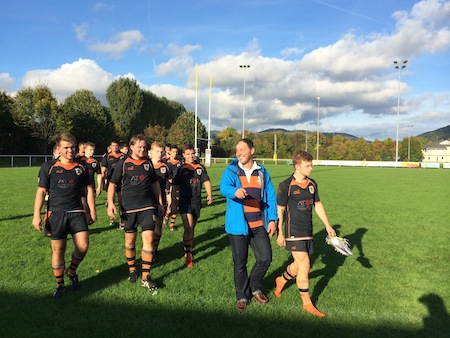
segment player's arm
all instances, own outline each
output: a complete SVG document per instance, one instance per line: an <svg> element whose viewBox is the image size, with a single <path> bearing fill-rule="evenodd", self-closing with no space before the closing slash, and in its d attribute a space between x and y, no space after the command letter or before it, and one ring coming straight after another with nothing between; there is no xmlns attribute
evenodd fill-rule
<svg viewBox="0 0 450 338"><path fill-rule="evenodd" d="M90 217L93 224L97 219L96 209L95 200L95 195L93 187L90 185L88 185L87 188L87 203L89 207L90 213Z"/></svg>
<svg viewBox="0 0 450 338"><path fill-rule="evenodd" d="M332 237L336 236L336 232L335 231L330 224L324 207L322 203L319 201L317 202L315 202L314 208L317 215L321 220L324 223L327 233Z"/></svg>
<svg viewBox="0 0 450 338"><path fill-rule="evenodd" d="M285 206L283 206L277 205L278 225L278 229L277 244L280 246L285 246L286 244L285 237L283 232L284 214L285 210Z"/></svg>
<svg viewBox="0 0 450 338"><path fill-rule="evenodd" d="M47 191L46 188L40 187L38 187L37 190L35 198L34 207L33 219L32 224L36 230L41 231L42 231L42 229L41 210L45 200L45 196Z"/></svg>
<svg viewBox="0 0 450 338"><path fill-rule="evenodd" d="M107 211L108 215L110 218L114 218L116 213L116 210L114 202L114 196L116 189L116 184L111 182L109 182L107 193L107 205L108 203Z"/></svg>
<svg viewBox="0 0 450 338"><path fill-rule="evenodd" d="M207 195L207 203L208 205L212 204L213 200L212 193L212 187L211 182L212 181L208 180L204 182L203 183L203 184L205 188Z"/></svg>
<svg viewBox="0 0 450 338"><path fill-rule="evenodd" d="M98 197L101 193L102 189L102 174L100 173L99 172L96 176L97 183L96 194Z"/></svg>
<svg viewBox="0 0 450 338"><path fill-rule="evenodd" d="M163 202L161 189L159 181L154 181L152 184L152 188L154 195L156 198L158 202L158 214L159 216L163 216L165 211L163 206Z"/></svg>

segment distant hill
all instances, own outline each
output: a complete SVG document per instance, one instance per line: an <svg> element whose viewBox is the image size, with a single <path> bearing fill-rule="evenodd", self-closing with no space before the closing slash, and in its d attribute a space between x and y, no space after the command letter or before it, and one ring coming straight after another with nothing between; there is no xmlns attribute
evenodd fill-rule
<svg viewBox="0 0 450 338"><path fill-rule="evenodd" d="M418 137L422 137L427 139L433 142L437 142L435 141L450 139L450 125L433 131L428 132L418 135Z"/></svg>
<svg viewBox="0 0 450 338"><path fill-rule="evenodd" d="M305 130L297 130L291 131L293 130L288 130L281 128L272 128L262 131L260 133L277 132L291 133L298 132L305 133ZM359 138L355 136L345 133L336 132L334 133L321 133L323 132L320 133L326 136L336 136L338 135L351 140L355 140Z"/></svg>

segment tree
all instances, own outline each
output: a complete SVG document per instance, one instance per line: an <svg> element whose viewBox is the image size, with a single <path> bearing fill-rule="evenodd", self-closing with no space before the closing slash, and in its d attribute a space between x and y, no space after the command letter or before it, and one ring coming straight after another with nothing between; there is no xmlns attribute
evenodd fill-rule
<svg viewBox="0 0 450 338"><path fill-rule="evenodd" d="M15 125L12 115L12 111L14 102L14 99L5 92L0 90L0 154L15 153L22 153L20 152L28 148L24 146L26 143L26 139L30 137L26 132Z"/></svg>
<svg viewBox="0 0 450 338"><path fill-rule="evenodd" d="M143 98L143 106L141 115L139 120L142 125L160 125L168 129L176 120L182 113L186 112L185 107L181 104L177 102L168 100L164 97L160 98L151 92L146 90L142 90Z"/></svg>
<svg viewBox="0 0 450 338"><path fill-rule="evenodd" d="M16 96L13 106L12 115L15 123L29 132L30 135L41 141L41 148L44 153L48 153L49 144L55 139L59 131L58 126L61 120L60 108L56 100L47 86L43 85L39 85L35 88L29 87L19 91Z"/></svg>
<svg viewBox="0 0 450 338"><path fill-rule="evenodd" d="M139 118L141 115L143 104L143 94L135 79L121 78L111 83L106 92L106 97L109 104L110 112L115 128L117 135L122 139L129 140L132 135L142 132L144 127L146 124L141 124Z"/></svg>
<svg viewBox="0 0 450 338"><path fill-rule="evenodd" d="M347 159L350 160L370 160L369 156L371 155L371 151L370 146L367 141L362 138L353 141L349 143L348 148L348 152Z"/></svg>
<svg viewBox="0 0 450 338"><path fill-rule="evenodd" d="M235 154L235 146L237 142L241 139L241 135L237 133L237 130L231 127L227 127L227 128L219 132L216 136L214 142L215 146L219 148L224 149L223 150L225 157L233 157ZM213 156L215 156L214 153Z"/></svg>
<svg viewBox="0 0 450 338"><path fill-rule="evenodd" d="M66 99L63 106L65 131L72 133L75 136L76 140L84 142L89 141L95 143L98 148L104 149L115 136L113 123L110 115L108 111L94 95L91 90L83 89L77 91Z"/></svg>
<svg viewBox="0 0 450 338"><path fill-rule="evenodd" d="M325 158L331 160L343 160L347 159L348 155L348 148L351 141L347 139L340 135L339 135L332 137L332 144L328 147L325 150Z"/></svg>
<svg viewBox="0 0 450 338"><path fill-rule="evenodd" d="M156 141L160 142L165 145L167 137L169 130L164 127L160 125L149 125L143 132L147 139L151 142Z"/></svg>
<svg viewBox="0 0 450 338"><path fill-rule="evenodd" d="M175 123L170 127L168 136L167 137L167 141L172 144L182 145L188 143L195 145L195 112L187 111L179 116ZM207 135L206 128L197 116L197 137L206 139ZM198 144L199 148L205 149L206 145L206 141L201 145L199 141Z"/></svg>

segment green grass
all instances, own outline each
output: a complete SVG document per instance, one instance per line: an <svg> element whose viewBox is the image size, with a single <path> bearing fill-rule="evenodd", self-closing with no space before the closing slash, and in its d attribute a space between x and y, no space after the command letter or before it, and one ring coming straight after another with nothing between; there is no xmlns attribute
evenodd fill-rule
<svg viewBox="0 0 450 338"><path fill-rule="evenodd" d="M273 297L274 279L284 270L290 254L277 246L273 237L273 261L264 281L263 289L271 298L267 305L252 303L244 314L236 313L231 253L228 239L223 230L225 205L217 185L225 165L221 164L208 169L214 188L214 205L203 208L196 232L194 247L194 269L185 269L181 240L182 232L164 232L160 247L161 258L151 272L159 287L159 293L155 296L138 285L129 285L123 252L123 231L110 229L104 205L105 193L97 199L99 220L91 228L89 253L78 270L84 288L79 293L68 288L63 299L55 301L51 296L55 284L51 269L49 240L34 230L31 223L38 168L0 168L1 193L0 198L0 318L2 337L79 337L94 336L117 337L135 336L168 337L296 337L300 336L321 337L447 337L449 326L449 230L450 170L315 167L312 176L318 181L320 194L331 222L341 235L349 238L354 254L350 257L341 256L324 243L325 233L323 225L315 218L315 251L310 277L311 294L319 309L328 315L323 321L301 311L300 297L294 283L289 284L281 299ZM292 172L292 166L268 165L275 187ZM69 240L67 261L73 247ZM176 225L182 226L179 217Z"/></svg>

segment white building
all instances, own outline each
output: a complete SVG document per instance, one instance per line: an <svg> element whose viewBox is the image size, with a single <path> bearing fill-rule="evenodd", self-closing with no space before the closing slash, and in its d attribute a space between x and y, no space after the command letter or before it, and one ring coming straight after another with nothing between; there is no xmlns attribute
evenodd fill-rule
<svg viewBox="0 0 450 338"><path fill-rule="evenodd" d="M435 142L425 146L422 148L423 160L422 162L445 163L450 163L450 140L441 141Z"/></svg>

